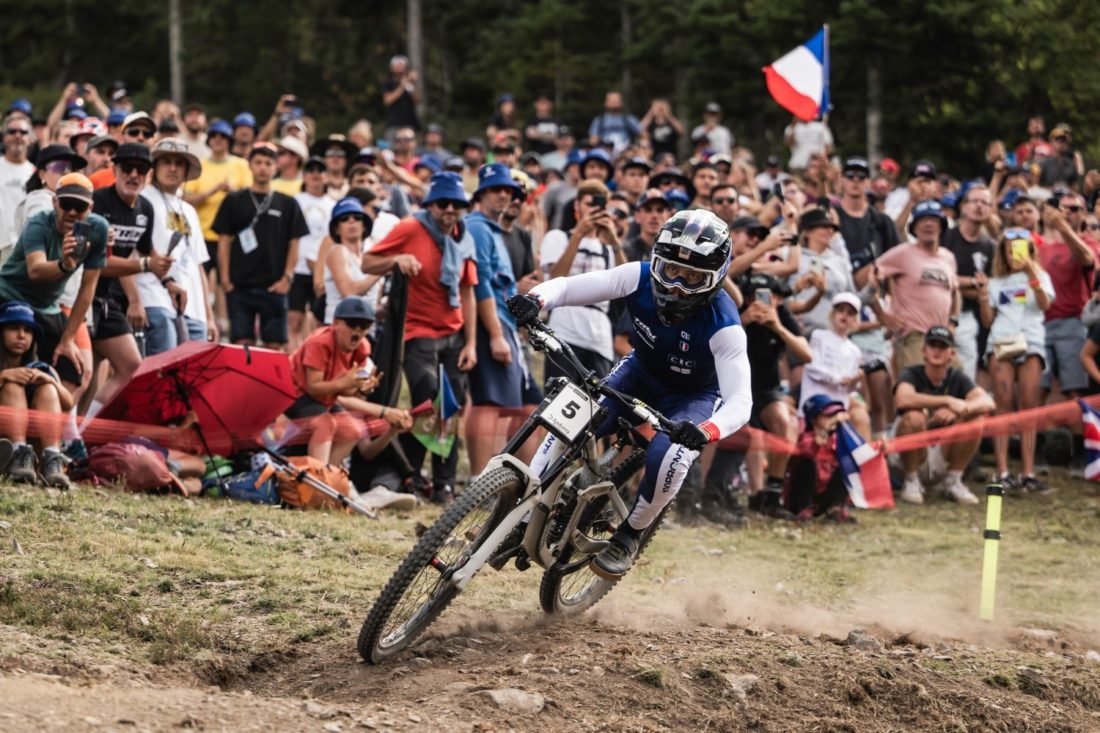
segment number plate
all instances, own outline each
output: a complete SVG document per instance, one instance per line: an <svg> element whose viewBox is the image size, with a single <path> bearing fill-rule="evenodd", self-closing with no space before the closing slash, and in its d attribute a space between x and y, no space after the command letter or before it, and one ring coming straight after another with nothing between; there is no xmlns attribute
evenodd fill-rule
<svg viewBox="0 0 1100 733"><path fill-rule="evenodd" d="M566 442L572 442L582 433L599 407L598 403L592 399L576 385L569 383L547 406L540 415L540 421Z"/></svg>

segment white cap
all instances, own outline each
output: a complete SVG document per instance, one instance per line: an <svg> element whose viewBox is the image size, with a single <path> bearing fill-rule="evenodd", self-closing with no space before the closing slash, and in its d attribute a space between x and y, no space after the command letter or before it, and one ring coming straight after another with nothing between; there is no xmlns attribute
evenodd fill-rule
<svg viewBox="0 0 1100 733"><path fill-rule="evenodd" d="M833 296L830 307L835 308L842 303L850 306L858 313L862 310L862 304L859 296L851 292L840 292Z"/></svg>

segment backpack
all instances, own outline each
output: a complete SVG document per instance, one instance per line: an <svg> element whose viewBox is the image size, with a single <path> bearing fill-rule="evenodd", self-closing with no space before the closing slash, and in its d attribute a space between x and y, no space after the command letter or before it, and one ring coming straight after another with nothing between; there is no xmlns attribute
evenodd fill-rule
<svg viewBox="0 0 1100 733"><path fill-rule="evenodd" d="M151 447L143 441L127 440L95 447L90 451L88 459L88 471L93 478L105 482L111 482L124 478L126 490L136 493L154 491L166 493L176 490L186 496L187 491L177 477L169 470L165 453L155 445Z"/></svg>
<svg viewBox="0 0 1100 733"><path fill-rule="evenodd" d="M311 486L300 478L306 473L345 496L350 496L350 484L347 471L340 467L324 464L317 460L308 456L293 456L286 460L299 471L296 475L286 471L273 471L279 498L289 506L304 509L341 508L337 501ZM261 474L261 479L266 479L265 472Z"/></svg>

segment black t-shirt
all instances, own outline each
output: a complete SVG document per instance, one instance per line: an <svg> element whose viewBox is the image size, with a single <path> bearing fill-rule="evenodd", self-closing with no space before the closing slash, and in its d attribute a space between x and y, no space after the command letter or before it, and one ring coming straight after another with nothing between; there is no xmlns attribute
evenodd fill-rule
<svg viewBox="0 0 1100 733"><path fill-rule="evenodd" d="M95 190L93 194L93 211L106 219L114 233L114 243L110 254L123 258L129 258L135 250L141 257L152 253L152 240L151 229L154 218L154 210L152 204L142 196L138 196L135 204L132 208L120 197L114 185ZM118 278L108 277L101 275L96 286L96 297L107 298L124 308L128 307L128 300L123 291Z"/></svg>
<svg viewBox="0 0 1100 733"><path fill-rule="evenodd" d="M940 385L934 385L925 374L924 364L904 368L900 373L895 386L895 392L898 384L905 383L912 384L916 392L920 394L936 396L949 396L964 400L976 386L973 380L961 370L949 367L944 380Z"/></svg>
<svg viewBox="0 0 1100 733"><path fill-rule="evenodd" d="M409 127L419 131L420 125L412 94L406 90L390 105L386 106L385 115L385 125L388 130L400 127ZM383 91L386 95L398 88L403 82L391 77L383 86Z"/></svg>
<svg viewBox="0 0 1100 733"><path fill-rule="evenodd" d="M644 239L641 235L636 236L630 236L623 242L623 250L625 258L629 262L650 262L652 254L652 244Z"/></svg>
<svg viewBox="0 0 1100 733"><path fill-rule="evenodd" d="M746 324L744 327L747 344L746 348L751 372L751 387L753 395L761 395L770 390L779 388L781 381L779 366L780 358L785 349L785 343L772 329L759 324ZM800 327L785 305L778 305L777 312L780 322L788 331L797 336L802 335Z"/></svg>
<svg viewBox="0 0 1100 733"><path fill-rule="evenodd" d="M525 129L536 126L538 135L550 135L552 139L548 142L540 138L527 138L525 133L525 138L527 141L527 147L532 151L541 155L552 152L556 149L553 139L557 134L560 124L555 118L548 118L530 117L525 124Z"/></svg>
<svg viewBox="0 0 1100 733"><path fill-rule="evenodd" d="M667 121L662 123L651 121L647 127L647 131L653 151L654 157L664 153L671 153L678 156L678 145L680 134L672 124Z"/></svg>
<svg viewBox="0 0 1100 733"><path fill-rule="evenodd" d="M948 230L942 238L942 245L955 255L957 266L957 274L961 277L973 278L980 269L987 276L992 274L992 261L995 244L986 234L980 232L977 239L973 241L966 240L957 227ZM962 309L976 314L978 310L978 303L976 299L970 298L963 298Z"/></svg>
<svg viewBox="0 0 1100 733"><path fill-rule="evenodd" d="M501 235L504 244L508 252L515 279L517 280L536 270L531 234L521 227L514 225L511 231L502 231Z"/></svg>
<svg viewBox="0 0 1100 733"><path fill-rule="evenodd" d="M267 195L256 194L248 188L227 195L216 215L212 228L216 233L234 236L230 256L230 280L235 287L268 287L279 281L287 270L287 260L290 240L303 237L310 231L298 204L293 198L276 191L270 192L271 199L266 211L257 218L258 203L261 208ZM239 234L252 224L257 244L254 250L246 254L242 248Z"/></svg>
<svg viewBox="0 0 1100 733"><path fill-rule="evenodd" d="M844 239L850 258L854 272L869 264L884 252L897 245L899 241L894 222L886 215L871 207L867 209L862 217L856 218L845 212L843 208L837 206L836 210L839 216L840 232Z"/></svg>

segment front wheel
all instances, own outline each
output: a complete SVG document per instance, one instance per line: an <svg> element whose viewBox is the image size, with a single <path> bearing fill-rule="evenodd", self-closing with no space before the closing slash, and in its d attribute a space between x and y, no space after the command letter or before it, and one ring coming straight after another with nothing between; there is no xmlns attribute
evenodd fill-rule
<svg viewBox="0 0 1100 733"><path fill-rule="evenodd" d="M367 661L376 665L405 649L437 618L457 594L457 589L447 581L480 546L513 507L523 485L521 478L511 468L499 467L482 475L463 492L420 539L385 586L364 623L358 638L358 652Z"/></svg>

